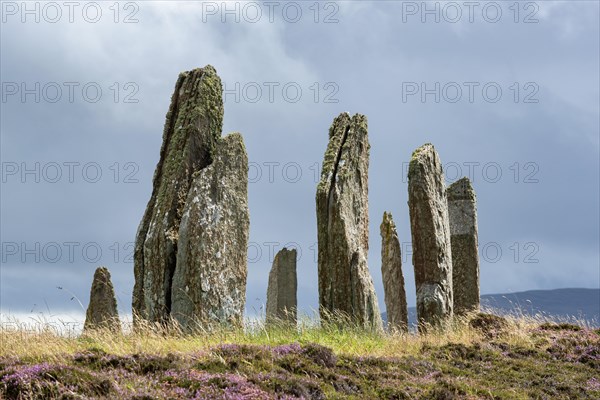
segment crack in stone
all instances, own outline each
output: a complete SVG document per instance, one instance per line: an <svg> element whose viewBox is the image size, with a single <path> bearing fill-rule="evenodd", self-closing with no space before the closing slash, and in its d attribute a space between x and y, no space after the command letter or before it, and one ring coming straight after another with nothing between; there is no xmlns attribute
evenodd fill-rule
<svg viewBox="0 0 600 400"><path fill-rule="evenodd" d="M330 219L329 211L333 200L333 192L334 192L338 169L342 154L342 151L347 139L350 128L351 121L346 127L344 131L336 157L334 165L329 189L327 196L328 199L327 204L327 221L329 225ZM330 291L330 303L333 307L334 303L334 288L332 287Z"/></svg>

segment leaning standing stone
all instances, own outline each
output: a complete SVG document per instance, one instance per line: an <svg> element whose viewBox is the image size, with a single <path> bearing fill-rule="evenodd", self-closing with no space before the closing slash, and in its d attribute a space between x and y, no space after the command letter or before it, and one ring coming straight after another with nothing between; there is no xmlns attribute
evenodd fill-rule
<svg viewBox="0 0 600 400"><path fill-rule="evenodd" d="M90 301L87 309L84 327L84 332L96 329L108 329L115 332L119 332L121 328L120 325L113 285L112 285L110 273L106 267L100 267L96 269L93 279L90 295Z"/></svg>
<svg viewBox="0 0 600 400"><path fill-rule="evenodd" d="M408 171L408 201L410 214L413 255L413 262L417 295L417 314L419 322L419 328L422 332L429 326L439 326L453 315L452 259L447 201L446 197L443 172L441 162L432 144L425 144L413 152Z"/></svg>
<svg viewBox="0 0 600 400"><path fill-rule="evenodd" d="M391 330L396 330L404 332L408 331L408 314L405 289L405 284L402 269L401 250L397 232L391 213L384 212L383 216L383 220L380 226L380 232L382 240L381 256L382 262L381 267L384 289L387 318L388 325Z"/></svg>
<svg viewBox="0 0 600 400"><path fill-rule="evenodd" d="M249 233L248 188L248 159L242 136L238 133L232 133L219 140L213 162L208 167L196 173L183 210L179 236L176 266L173 278L173 289L172 315L186 331L194 331L197 327L209 328L215 325L240 326L243 321L245 302L247 271L247 253Z"/></svg>
<svg viewBox="0 0 600 400"><path fill-rule="evenodd" d="M476 196L470 181L466 176L454 183L446 190L447 196L450 226L452 257L453 283L454 313L460 315L479 310L480 305L479 272L478 238L477 221Z"/></svg>
<svg viewBox="0 0 600 400"><path fill-rule="evenodd" d="M319 299L321 318L327 320L331 314L341 313L360 325L378 330L382 329L382 322L373 283L367 264L368 242L368 186L369 146L367 130L367 121L364 115L357 114L352 117L347 113L341 113L334 121L329 131L329 143L324 157L321 178L317 188L316 200L317 206Z"/></svg>
<svg viewBox="0 0 600 400"><path fill-rule="evenodd" d="M134 253L134 266L135 284L133 292L133 307L134 322L138 317L152 322L164 322L168 320L172 301L172 280L175 269L179 235L179 226L194 173L201 170L211 163L217 142L221 134L223 113L222 86L214 68L210 65L203 68L181 73L175 87L165 124L159 162L154 173L152 194L137 232Z"/></svg>
<svg viewBox="0 0 600 400"><path fill-rule="evenodd" d="M284 248L276 254L269 276L267 293L266 314L266 323L288 322L295 325L297 321L297 274L296 270L297 254L296 249L290 249Z"/></svg>

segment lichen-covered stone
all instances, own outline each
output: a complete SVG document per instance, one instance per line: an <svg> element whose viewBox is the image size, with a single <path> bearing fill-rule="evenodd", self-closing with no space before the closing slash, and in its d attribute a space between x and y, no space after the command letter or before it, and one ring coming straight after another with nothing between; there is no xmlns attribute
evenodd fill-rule
<svg viewBox="0 0 600 400"><path fill-rule="evenodd" d="M266 312L266 324L274 323L287 322L295 325L297 321L297 273L296 269L297 257L297 253L296 249L291 249L283 248L275 256L269 276L267 293Z"/></svg>
<svg viewBox="0 0 600 400"><path fill-rule="evenodd" d="M388 326L391 330L395 330L405 332L408 330L408 313L404 279L402 269L401 250L396 227L393 221L391 213L384 212L382 222L380 226L380 232L382 240L381 257L381 267L384 290Z"/></svg>
<svg viewBox="0 0 600 400"><path fill-rule="evenodd" d="M410 216L413 257L417 298L417 314L419 322L419 328L422 332L429 326L440 326L453 315L452 259L448 211L442 166L438 155L432 144L425 144L416 150L413 154L409 164L408 179L408 200Z"/></svg>
<svg viewBox="0 0 600 400"><path fill-rule="evenodd" d="M192 331L199 327L206 328L215 325L238 326L242 324L245 305L247 270L247 252L249 233L249 215L247 198L248 188L248 159L242 137L239 133L232 133L219 140L212 164L196 173L186 200L180 224L176 266L172 286L173 297L171 315L186 331Z"/></svg>
<svg viewBox="0 0 600 400"><path fill-rule="evenodd" d="M368 187L369 147L367 128L367 118L363 115L357 114L352 117L347 113L342 113L334 120L329 132L329 142L324 157L321 179L317 188L316 199L318 234L318 259L319 299L321 318L326 320L332 314L344 314L358 324L380 330L382 325L376 294L367 264L368 242Z"/></svg>
<svg viewBox="0 0 600 400"><path fill-rule="evenodd" d="M152 194L137 232L134 253L134 268L135 282L132 305L135 321L138 317L154 322L163 322L168 319L171 308L172 278L175 271L180 222L194 173L204 168L212 162L215 146L221 134L223 113L222 90L221 82L212 65L203 68L181 73L175 87L165 124L159 162L154 173Z"/></svg>
<svg viewBox="0 0 600 400"><path fill-rule="evenodd" d="M451 185L446 189L447 197L450 227L452 258L454 311L455 315L464 315L470 312L479 311L480 305L478 241L477 219L476 196L470 181L466 176Z"/></svg>
<svg viewBox="0 0 600 400"><path fill-rule="evenodd" d="M109 270L105 267L98 267L94 275L90 293L90 301L87 309L84 327L84 332L96 329L108 329L118 333L121 330L117 308L117 304Z"/></svg>

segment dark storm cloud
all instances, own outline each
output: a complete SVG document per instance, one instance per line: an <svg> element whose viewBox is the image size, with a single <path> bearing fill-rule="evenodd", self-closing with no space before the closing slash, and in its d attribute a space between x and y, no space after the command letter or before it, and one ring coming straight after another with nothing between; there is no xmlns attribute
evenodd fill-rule
<svg viewBox="0 0 600 400"><path fill-rule="evenodd" d="M426 142L434 143L450 177L468 174L470 164L478 199L481 247L487 251L482 259L482 289L484 293L571 286L599 287L598 180L598 4L591 2L539 2L538 24L515 23L506 5L502 21L420 22L420 16L403 15L402 2L341 2L335 14L339 23L315 23L307 7L303 19L294 24L281 19L222 24L218 15L203 22L201 3L140 3L137 24L97 23L25 23L9 18L2 26L2 82L22 82L98 84L104 93L96 104L79 95L72 101L34 103L30 94L23 103L15 95L2 104L2 163L32 168L36 162L50 174L55 163L61 165L62 180L52 184L44 175L37 184L32 176L8 175L2 185L2 242L19 246L14 256L3 252L0 299L3 311L28 312L46 301L50 309L79 311L65 288L86 304L93 268L102 263L111 269L121 311L129 312L133 278L130 245L151 192L151 180L161 144L162 126L176 76L180 71L213 63L226 86L224 133L239 131L243 133L252 165L249 192L251 223L247 310L253 315L265 300L267 276L271 265L270 250L291 242L302 249L299 264L299 306L306 312L317 307L315 190L330 123L340 111L361 112L368 116L371 147L370 189L370 268L382 304L379 225L383 210L392 210L405 253L404 264L409 300L414 298L405 166L413 149ZM486 101L480 89L490 83L503 89L499 102ZM407 88L433 88L440 82L439 103L434 95L406 95ZM303 92L295 103L281 89L291 82ZM455 92L440 92L450 82L449 90L460 86L463 98L454 103L447 101ZM466 81L478 83L473 102L468 101ZM68 182L65 162L74 167L73 182ZM40 261L25 251L38 245ZM267 83L278 83L270 102ZM101 258L82 252L102 249ZM93 172L99 167L103 176L95 183ZM63 254L53 262L55 243ZM70 242L77 242L72 259L68 251ZM524 103L525 96L532 94L537 103ZM138 103L123 102L127 94ZM261 97L256 100L256 87L262 88Z"/></svg>

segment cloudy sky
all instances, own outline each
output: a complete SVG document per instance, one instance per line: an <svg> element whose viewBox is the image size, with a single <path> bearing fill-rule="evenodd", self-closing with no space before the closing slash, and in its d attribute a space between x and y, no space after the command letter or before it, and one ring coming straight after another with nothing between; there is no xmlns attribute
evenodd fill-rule
<svg viewBox="0 0 600 400"><path fill-rule="evenodd" d="M369 264L383 310L379 226L384 210L392 211L401 241L409 305L415 305L407 200L406 164L414 148L431 141L440 154L449 183L465 175L472 179L478 196L482 294L568 287L600 288L599 231L599 8L597 1L480 2L402 2L398 1L282 2L121 2L27 3L2 1L1 48L1 158L2 164L0 310L6 314L50 317L65 315L80 318L87 303L93 270L103 264L111 270L121 313L130 314L133 282L132 243L151 191L151 180L159 155L164 119L178 72L211 64L217 69L226 90L224 132L242 132L250 159L249 201L251 217L247 298L248 315L262 312L273 252L286 245L298 248L299 308L308 313L317 307L316 220L314 197L329 125L341 111L367 115L371 148L369 200L370 222Z"/></svg>

